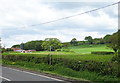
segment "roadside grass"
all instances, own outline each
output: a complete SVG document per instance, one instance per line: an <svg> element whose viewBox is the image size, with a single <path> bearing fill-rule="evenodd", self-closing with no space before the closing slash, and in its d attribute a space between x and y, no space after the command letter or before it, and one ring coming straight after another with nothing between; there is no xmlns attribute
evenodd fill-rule
<svg viewBox="0 0 120 83"><path fill-rule="evenodd" d="M30 62L29 63L27 62L21 61L23 62L18 61L14 62L6 60L3 60L3 64L6 65L8 65L18 67L27 69L36 71L40 72L44 72L57 75L69 78L80 80L87 81L96 82L105 83L107 81L110 83L112 81L117 81L119 80L120 82L120 78L119 78L112 76L106 75L108 76L103 76L93 72L85 71L75 71L69 68L63 67L65 66L56 65L52 66L54 65L43 64L45 63L37 64Z"/></svg>

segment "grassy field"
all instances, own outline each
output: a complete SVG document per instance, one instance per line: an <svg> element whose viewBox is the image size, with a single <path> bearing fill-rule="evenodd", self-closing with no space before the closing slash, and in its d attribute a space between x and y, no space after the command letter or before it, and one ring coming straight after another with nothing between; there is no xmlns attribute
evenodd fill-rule
<svg viewBox="0 0 120 83"><path fill-rule="evenodd" d="M81 45L79 46L75 46L67 47L71 50L69 51L74 51L76 53L85 54L89 54L93 51L106 51L113 52L113 50L109 48L105 45Z"/></svg>
<svg viewBox="0 0 120 83"><path fill-rule="evenodd" d="M112 50L106 47L106 45L91 45L93 46L85 45L81 45L79 46L71 46L67 48L62 48L62 51L51 51L53 52L47 51L39 51L31 53L26 53L8 52L1 54L4 55L12 55L27 56L44 57L46 57L50 55L51 53L53 59L54 58L58 58L62 59L60 58L69 59L71 61L76 60L81 62L84 61L88 60L88 61L90 60L98 62L102 63L100 62L102 62L106 64L106 63L111 61L112 57L116 55L112 54L113 55L103 55L91 54L92 51L104 51L113 52ZM37 71L48 72L54 74L60 75L66 77L82 80L88 80L96 82L94 81L100 81L104 83L104 81L115 81L119 79L120 81L120 78L115 77L112 75L113 76L107 75L99 75L99 74L95 72L85 71L76 71L61 65L50 65L43 63L36 64L32 62L15 61L15 62L4 60L3 59L3 64L8 65L9 65L25 68Z"/></svg>
<svg viewBox="0 0 120 83"><path fill-rule="evenodd" d="M51 52L52 57L57 58L66 58L80 60L80 61L83 60L90 60L103 62L107 62L111 60L114 55L99 55L91 54L92 51L107 51L111 52L113 51L105 46L107 45L91 45L93 46L85 45L81 45L79 46L74 46L68 47L67 51L68 49L69 51L68 52L62 51L56 52L58 51L51 51L53 52L45 51L39 51L31 53L16 53L12 52L8 54L11 55L9 54L14 55L22 55L37 56L41 56L41 57L49 55ZM62 49L65 50L65 49L66 48Z"/></svg>

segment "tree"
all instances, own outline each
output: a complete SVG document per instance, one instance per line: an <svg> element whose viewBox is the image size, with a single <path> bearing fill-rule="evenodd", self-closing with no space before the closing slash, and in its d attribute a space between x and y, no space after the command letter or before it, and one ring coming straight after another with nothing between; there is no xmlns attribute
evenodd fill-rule
<svg viewBox="0 0 120 83"><path fill-rule="evenodd" d="M42 45L43 41L38 41L40 42L36 42L35 45L35 50L39 51L43 51Z"/></svg>
<svg viewBox="0 0 120 83"><path fill-rule="evenodd" d="M77 39L75 38L73 38L70 42L70 44L74 45L74 46L78 45Z"/></svg>
<svg viewBox="0 0 120 83"><path fill-rule="evenodd" d="M20 46L21 49L24 49L24 43L21 43Z"/></svg>
<svg viewBox="0 0 120 83"><path fill-rule="evenodd" d="M93 40L91 36L87 36L86 38L85 36L85 40L86 40L90 43L88 44L93 44Z"/></svg>
<svg viewBox="0 0 120 83"><path fill-rule="evenodd" d="M106 43L110 43L110 39L111 35L107 34L109 35L106 35L103 39L105 44Z"/></svg>
<svg viewBox="0 0 120 83"><path fill-rule="evenodd" d="M107 46L113 49L115 53L116 52L117 52L119 48L118 41L118 33L119 32L115 33L111 36L110 36L108 40L110 43L107 44Z"/></svg>
<svg viewBox="0 0 120 83"><path fill-rule="evenodd" d="M120 28L118 31L118 49L120 53Z"/></svg>
<svg viewBox="0 0 120 83"><path fill-rule="evenodd" d="M52 51L57 50L55 49L60 49L62 46L62 44L60 40L56 38L46 38L43 43L42 46L44 49L45 50L50 50L50 45L52 47Z"/></svg>
<svg viewBox="0 0 120 83"><path fill-rule="evenodd" d="M120 30L117 31L119 32L114 33L111 37L110 39L111 43L110 42L108 46L114 50L114 52L117 52L115 54L117 55L113 57L112 60L112 61L116 61L120 63Z"/></svg>
<svg viewBox="0 0 120 83"><path fill-rule="evenodd" d="M37 40L35 41L31 41L24 43L24 50L32 50L33 49L37 51L42 51L43 50L42 45L43 41L41 40Z"/></svg>
<svg viewBox="0 0 120 83"><path fill-rule="evenodd" d="M63 44L62 42L62 46L66 48L69 48L67 47L71 44L68 42L64 42Z"/></svg>
<svg viewBox="0 0 120 83"><path fill-rule="evenodd" d="M10 48L20 48L20 45L18 43L17 45L14 45Z"/></svg>
<svg viewBox="0 0 120 83"><path fill-rule="evenodd" d="M14 50L10 48L6 48L5 51L12 51Z"/></svg>
<svg viewBox="0 0 120 83"><path fill-rule="evenodd" d="M94 38L93 41L94 44L104 44L104 40L101 38Z"/></svg>

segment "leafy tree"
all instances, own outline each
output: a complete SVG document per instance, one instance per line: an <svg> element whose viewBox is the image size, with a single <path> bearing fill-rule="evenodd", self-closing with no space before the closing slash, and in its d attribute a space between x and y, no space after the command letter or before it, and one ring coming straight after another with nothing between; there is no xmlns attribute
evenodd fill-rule
<svg viewBox="0 0 120 83"><path fill-rule="evenodd" d="M21 43L20 46L21 49L24 49L24 43Z"/></svg>
<svg viewBox="0 0 120 83"><path fill-rule="evenodd" d="M6 52L6 49L5 48L1 48L0 51L1 53Z"/></svg>
<svg viewBox="0 0 120 83"><path fill-rule="evenodd" d="M78 45L82 45L85 44L85 41L78 41Z"/></svg>
<svg viewBox="0 0 120 83"><path fill-rule="evenodd" d="M119 32L115 33L111 36L110 36L108 40L110 43L106 45L109 47L113 49L115 53L116 52L117 52L119 48L118 41L118 33Z"/></svg>
<svg viewBox="0 0 120 83"><path fill-rule="evenodd" d="M110 43L111 42L110 39L111 35L107 35L103 38L105 44L106 43Z"/></svg>
<svg viewBox="0 0 120 83"><path fill-rule="evenodd" d="M101 38L94 38L93 41L94 44L104 44L104 40Z"/></svg>
<svg viewBox="0 0 120 83"><path fill-rule="evenodd" d="M91 36L87 36L86 38L85 36L85 40L86 40L90 43L88 44L93 44L93 40Z"/></svg>
<svg viewBox="0 0 120 83"><path fill-rule="evenodd" d="M40 42L36 42L35 45L35 50L40 51L42 51L43 50L42 45L43 41L38 41Z"/></svg>
<svg viewBox="0 0 120 83"><path fill-rule="evenodd" d="M20 48L20 45L18 43L17 45L14 45L10 48Z"/></svg>
<svg viewBox="0 0 120 83"><path fill-rule="evenodd" d="M73 38L70 42L70 44L74 45L74 46L78 45L78 42L76 38Z"/></svg>
<svg viewBox="0 0 120 83"><path fill-rule="evenodd" d="M46 38L43 43L42 46L44 49L45 50L50 50L50 45L52 47L52 51L57 50L55 49L60 49L62 46L61 41L59 39L55 38Z"/></svg>
<svg viewBox="0 0 120 83"><path fill-rule="evenodd" d="M65 42L61 44L63 45L62 46L66 48L71 44L69 42Z"/></svg>
<svg viewBox="0 0 120 83"><path fill-rule="evenodd" d="M33 49L37 51L42 51L43 49L41 45L42 45L43 41L42 40L38 40L36 41L31 41L24 43L24 50L33 50Z"/></svg>
<svg viewBox="0 0 120 83"><path fill-rule="evenodd" d="M118 48L120 54L120 28L118 31Z"/></svg>
<svg viewBox="0 0 120 83"><path fill-rule="evenodd" d="M10 48L6 48L8 49L5 49L5 51L14 51Z"/></svg>
<svg viewBox="0 0 120 83"><path fill-rule="evenodd" d="M117 52L115 54L118 56L114 56L112 59L112 61L116 61L120 63L120 30L117 30L119 31L115 33L111 36L110 40L111 44L110 42L108 46L114 50L114 52Z"/></svg>

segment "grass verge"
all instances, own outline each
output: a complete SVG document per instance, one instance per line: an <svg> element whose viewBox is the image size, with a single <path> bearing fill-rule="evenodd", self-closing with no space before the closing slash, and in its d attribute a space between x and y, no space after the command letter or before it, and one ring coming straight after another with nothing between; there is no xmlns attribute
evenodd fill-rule
<svg viewBox="0 0 120 83"><path fill-rule="evenodd" d="M22 68L28 69L40 72L46 72L48 73L57 75L73 79L80 80L84 80L82 81L88 80L92 82L98 82L102 83L109 82L109 83L111 82L115 83L114 82L119 80L120 82L120 78L119 78L112 76L103 76L93 72L85 71L75 71L69 68L67 68L63 66L56 64L58 65L50 65L42 63L41 64L37 64L30 62L29 63L24 61L25 62L21 61L23 62L18 61L14 62L6 60L3 60L2 63L6 65L9 65Z"/></svg>

